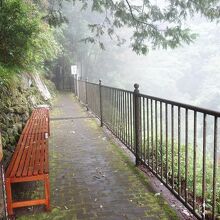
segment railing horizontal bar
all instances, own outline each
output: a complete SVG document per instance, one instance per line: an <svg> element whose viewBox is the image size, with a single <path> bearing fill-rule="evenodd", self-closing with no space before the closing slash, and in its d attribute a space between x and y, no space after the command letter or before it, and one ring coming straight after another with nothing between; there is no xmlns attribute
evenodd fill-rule
<svg viewBox="0 0 220 220"><path fill-rule="evenodd" d="M163 102L168 104L184 108L191 110L201 112L199 113L204 113L212 115L218 117L220 117L220 112L200 107L187 104L170 100L153 96L148 95L140 93L138 96L147 98L152 99L155 101ZM128 92L133 94L133 92L129 90L122 89L114 87L106 86L107 85L102 85L102 87L114 89L120 91ZM89 84L97 85L98 87L98 84L90 82L86 82ZM79 80L82 81L84 80Z"/></svg>
<svg viewBox="0 0 220 220"><path fill-rule="evenodd" d="M91 85L99 86L99 84L94 83L90 82L86 82Z"/></svg>
<svg viewBox="0 0 220 220"><path fill-rule="evenodd" d="M143 94L139 93L141 94L137 94L141 97L143 97L151 99L155 101L158 101L166 103L171 105L176 106L183 108L190 109L188 110L196 111L201 113L205 113L213 116L220 117L220 112L215 111L208 109L203 108L191 105L178 102L174 101L161 98L156 97Z"/></svg>
<svg viewBox="0 0 220 220"><path fill-rule="evenodd" d="M102 85L103 88L107 88L114 89L120 91L129 93L133 93L133 92L128 90L117 88L104 85Z"/></svg>

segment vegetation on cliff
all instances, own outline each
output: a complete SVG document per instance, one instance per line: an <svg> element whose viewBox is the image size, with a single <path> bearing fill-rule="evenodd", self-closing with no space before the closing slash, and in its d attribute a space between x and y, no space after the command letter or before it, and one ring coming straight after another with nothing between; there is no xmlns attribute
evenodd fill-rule
<svg viewBox="0 0 220 220"><path fill-rule="evenodd" d="M43 20L44 12L38 5L34 4L30 1L8 0L3 2L0 12L0 95L0 129L2 134L2 138L4 153L4 162L6 166L13 152L23 127L26 122L33 107L37 105L46 102L39 91L32 75L40 72L42 76L46 74L45 63L55 59L61 51L61 47L55 38L54 31L56 31Z"/></svg>

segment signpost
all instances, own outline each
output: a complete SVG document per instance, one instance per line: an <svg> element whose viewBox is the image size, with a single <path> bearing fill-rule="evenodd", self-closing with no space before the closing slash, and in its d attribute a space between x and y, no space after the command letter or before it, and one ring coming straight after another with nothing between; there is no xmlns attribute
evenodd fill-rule
<svg viewBox="0 0 220 220"><path fill-rule="evenodd" d="M71 65L71 74L73 75L77 74L77 65Z"/></svg>

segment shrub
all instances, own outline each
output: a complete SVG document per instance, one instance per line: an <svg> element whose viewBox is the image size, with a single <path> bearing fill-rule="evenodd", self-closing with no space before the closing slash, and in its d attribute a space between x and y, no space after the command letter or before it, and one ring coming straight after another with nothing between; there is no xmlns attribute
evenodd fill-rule
<svg viewBox="0 0 220 220"><path fill-rule="evenodd" d="M4 3L0 11L0 62L6 65L10 65L28 68L35 66L42 66L44 61L52 59L59 53L60 49L53 36L53 30L42 20L42 16L36 6L30 3L20 0L8 0L4 2Z"/></svg>

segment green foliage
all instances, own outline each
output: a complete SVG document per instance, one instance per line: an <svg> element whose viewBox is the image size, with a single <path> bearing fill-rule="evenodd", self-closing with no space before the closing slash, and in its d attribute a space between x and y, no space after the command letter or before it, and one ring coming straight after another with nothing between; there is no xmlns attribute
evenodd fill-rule
<svg viewBox="0 0 220 220"><path fill-rule="evenodd" d="M173 144L173 148L170 139L167 144L167 151L168 153L166 158L166 144L163 140L162 144L158 138L157 142L157 146L154 139L152 144L151 136L149 139L149 153L146 145L146 150L145 154L147 162L149 157L149 166L154 166L154 170L156 170L156 159L158 164L158 172L161 176L161 165L163 168L162 178L165 180L167 174L168 178L168 183L171 187L172 183L172 177L174 180L174 190L178 191L178 185L181 189L181 195L184 199L185 196L184 187L186 187L186 168L186 159L185 157L186 147L183 143L178 150L178 145L175 141ZM188 157L187 164L188 168L187 179L187 185L189 202L192 202L193 192L194 170L196 175L195 179L196 183L196 192L197 208L200 212L202 207L201 201L202 195L203 164L203 155L202 150L199 149L199 146L197 146L196 165L196 169L194 169L194 149L193 145L189 144L188 147ZM206 183L206 210L210 209L212 207L213 179L213 159L209 152L206 156L206 171L205 175ZM220 178L217 174L216 184L217 182L217 205L218 213L220 213L220 187L219 189ZM180 184L178 181L178 162L180 159ZM168 169L166 172L166 160L168 161ZM147 146L148 139L145 140ZM144 150L142 155L144 158ZM177 155L179 150L179 156ZM171 172L173 167L173 173ZM172 155L172 150L173 152L173 158Z"/></svg>
<svg viewBox="0 0 220 220"><path fill-rule="evenodd" d="M47 61L51 61L56 58L61 51L61 47L54 37L54 30L48 27L48 25L43 23L42 25L41 23L41 30L39 34L34 38L33 38L31 42L31 46L27 52L27 55L26 66L33 66L43 68L44 66L44 62Z"/></svg>
<svg viewBox="0 0 220 220"><path fill-rule="evenodd" d="M4 3L0 11L0 62L12 66L17 66L25 68L35 67L42 66L44 61L52 59L58 54L60 49L53 36L53 32L45 22L40 18L42 17L36 6L30 3L26 3L25 1L17 0L8 0L4 2Z"/></svg>
<svg viewBox="0 0 220 220"><path fill-rule="evenodd" d="M191 31L185 24L187 19L197 14L201 15L211 21L218 21L220 16L218 4L218 1L214 0L208 0L210 1L203 0L198 2L196 1L187 1L169 0L162 4L155 2L143 0L141 1L133 2L129 0L109 1L95 0L91 1L87 0L73 0L74 3L80 2L82 6L81 10L90 10L94 13L98 11L103 17L96 22L89 22L89 25L92 35L85 38L85 42L95 43L98 42L103 49L103 44L100 42L105 34L107 34L112 38L115 34L118 28L125 27L130 27L133 31L133 35L131 38L131 46L134 51L139 54L146 54L150 48L156 49L157 48L161 48L165 49L178 47L185 43L188 44L194 41L197 35L191 32ZM117 34L115 39L120 40Z"/></svg>
<svg viewBox="0 0 220 220"><path fill-rule="evenodd" d="M0 87L5 88L6 90L15 85L17 81L16 74L18 74L20 71L20 69L16 67L6 67L2 64L0 62Z"/></svg>
<svg viewBox="0 0 220 220"><path fill-rule="evenodd" d="M63 15L60 10L49 10L48 14L42 18L52 27L58 27L62 25L64 23L68 23L68 21L66 17L66 16Z"/></svg>
<svg viewBox="0 0 220 220"><path fill-rule="evenodd" d="M7 0L3 5L0 11L0 34L1 32L0 39L0 61L6 64L13 63L19 65L23 65L23 61L26 59L28 48L30 44L30 40L34 36L39 33L40 29L39 28L39 21L40 19L38 14L34 7L28 4L26 4L22 1L16 0Z"/></svg>

